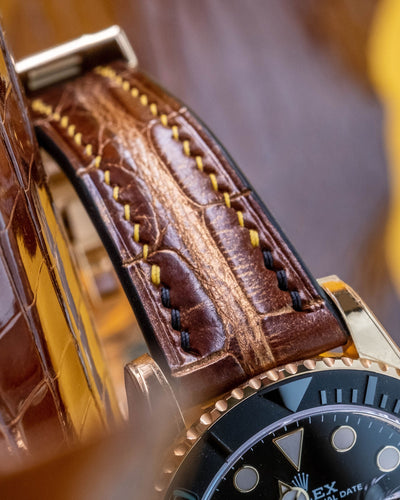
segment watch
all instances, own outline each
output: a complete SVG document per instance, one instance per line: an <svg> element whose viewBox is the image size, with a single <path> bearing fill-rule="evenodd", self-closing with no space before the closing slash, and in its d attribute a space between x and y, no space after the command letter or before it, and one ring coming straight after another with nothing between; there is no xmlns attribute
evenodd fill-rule
<svg viewBox="0 0 400 500"><path fill-rule="evenodd" d="M265 498L277 499L400 498L400 355L397 347L356 293L335 276L315 281L271 215L222 146L193 113L138 69L136 58L124 34L116 26L20 61L16 67L28 93L39 143L64 169L89 213L107 249L152 353L126 365L126 383L132 419L140 404L152 416L151 425L161 419L159 398L166 402L162 410L180 432L156 483L154 495L170 500Z"/></svg>

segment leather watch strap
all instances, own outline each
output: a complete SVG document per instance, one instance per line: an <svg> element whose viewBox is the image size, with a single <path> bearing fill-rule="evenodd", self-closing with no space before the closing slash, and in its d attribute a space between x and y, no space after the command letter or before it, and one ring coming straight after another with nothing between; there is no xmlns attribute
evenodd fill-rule
<svg viewBox="0 0 400 500"><path fill-rule="evenodd" d="M54 213L38 148L18 79L0 27L0 253L0 476L20 463L21 455L31 457L46 456L79 439L96 435L100 430L104 430L118 413L107 374L74 267L68 254L66 241Z"/></svg>
<svg viewBox="0 0 400 500"><path fill-rule="evenodd" d="M113 260L154 356L164 363L179 397L187 403L196 403L224 391L246 379L272 367L317 354L346 343L346 334L272 218L226 153L211 135L188 110L143 74L121 61L95 69L74 80L52 87L32 97L32 106L40 142L63 166L88 209Z"/></svg>

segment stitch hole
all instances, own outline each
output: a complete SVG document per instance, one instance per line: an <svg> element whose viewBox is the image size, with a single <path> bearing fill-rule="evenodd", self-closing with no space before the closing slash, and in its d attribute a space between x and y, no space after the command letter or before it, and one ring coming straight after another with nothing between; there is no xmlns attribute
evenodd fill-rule
<svg viewBox="0 0 400 500"><path fill-rule="evenodd" d="M178 309L171 309L171 325L174 330L180 331L181 329L181 324L180 313Z"/></svg>
<svg viewBox="0 0 400 500"><path fill-rule="evenodd" d="M279 270L276 272L278 283L278 287L283 291L288 291L288 284L286 272L285 270Z"/></svg>
<svg viewBox="0 0 400 500"><path fill-rule="evenodd" d="M293 309L297 311L301 311L302 309L302 301L300 295L298 291L292 290L294 291L290 291L290 293L292 300Z"/></svg>
<svg viewBox="0 0 400 500"><path fill-rule="evenodd" d="M151 268L151 281L152 281L154 285L159 286L161 282L160 275L161 274L160 267L157 265L153 264Z"/></svg>
<svg viewBox="0 0 400 500"><path fill-rule="evenodd" d="M181 347L185 352L189 352L190 350L190 340L189 333L186 331L181 331Z"/></svg>
<svg viewBox="0 0 400 500"><path fill-rule="evenodd" d="M183 331L180 332L181 340L181 346L182 350L186 352L195 356L199 356L200 354L197 350L191 347L190 342L190 336L189 332L183 330Z"/></svg>
<svg viewBox="0 0 400 500"><path fill-rule="evenodd" d="M149 107L150 107L150 110L153 116L157 116L158 114L158 108L156 103L151 103Z"/></svg>
<svg viewBox="0 0 400 500"><path fill-rule="evenodd" d="M252 246L255 248L259 246L259 235L258 231L254 230L255 229L250 229L249 231L250 239Z"/></svg>
<svg viewBox="0 0 400 500"><path fill-rule="evenodd" d="M204 166L202 157L200 155L196 155L195 158L197 168L201 171L204 171Z"/></svg>
<svg viewBox="0 0 400 500"><path fill-rule="evenodd" d="M265 267L269 270L273 270L274 268L274 263L272 253L270 250L264 250L262 251L264 262Z"/></svg>
<svg viewBox="0 0 400 500"><path fill-rule="evenodd" d="M164 286L161 289L161 297L162 305L167 308L171 308L170 295L170 289Z"/></svg>
<svg viewBox="0 0 400 500"><path fill-rule="evenodd" d="M172 136L175 140L179 141L180 140L179 133L179 129L177 125L172 125L171 129L172 131Z"/></svg>
<svg viewBox="0 0 400 500"><path fill-rule="evenodd" d="M147 106L148 104L148 96L145 94L141 94L140 97L140 101L143 106Z"/></svg>
<svg viewBox="0 0 400 500"><path fill-rule="evenodd" d="M167 127L168 125L168 116L164 113L160 115L160 119L161 123L164 127Z"/></svg>

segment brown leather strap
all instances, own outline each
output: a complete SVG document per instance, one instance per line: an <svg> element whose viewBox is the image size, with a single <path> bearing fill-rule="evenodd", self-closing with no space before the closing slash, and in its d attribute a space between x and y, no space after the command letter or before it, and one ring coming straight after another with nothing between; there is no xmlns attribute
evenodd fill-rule
<svg viewBox="0 0 400 500"><path fill-rule="evenodd" d="M32 457L53 452L77 437L84 437L106 427L106 408L110 411L109 381L104 380L104 367L98 354L98 345L81 292L75 271L70 260L62 231L56 220L47 187L37 145L13 65L0 29L0 294L0 473L16 465L9 455L18 457L22 454Z"/></svg>
<svg viewBox="0 0 400 500"><path fill-rule="evenodd" d="M118 61L111 66L98 68L75 80L44 91L31 100L40 141L60 162L71 178L99 229L113 259L154 355L163 355L178 393L185 401L198 402L215 395L264 370L301 358L312 356L346 342L346 335L273 220L221 147L189 111L141 73Z"/></svg>

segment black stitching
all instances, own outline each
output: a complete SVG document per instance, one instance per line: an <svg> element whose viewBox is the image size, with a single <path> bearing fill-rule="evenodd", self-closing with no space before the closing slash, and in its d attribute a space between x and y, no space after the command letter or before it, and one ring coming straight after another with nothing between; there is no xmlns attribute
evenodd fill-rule
<svg viewBox="0 0 400 500"><path fill-rule="evenodd" d="M191 353L192 351L190 344L189 332L185 331L181 331L181 325L180 312L178 309L174 308L171 309L170 290L168 287L164 286L161 289L161 301L163 306L171 310L171 325L174 330L180 331L181 341L181 348L186 352Z"/></svg>
<svg viewBox="0 0 400 500"><path fill-rule="evenodd" d="M264 263L266 268L270 270L273 270L274 266L273 263L273 259L271 251L267 250L263 250Z"/></svg>
<svg viewBox="0 0 400 500"><path fill-rule="evenodd" d="M171 308L170 297L170 292L168 288L164 287L162 287L161 290L161 298L163 306L167 308Z"/></svg>
<svg viewBox="0 0 400 500"><path fill-rule="evenodd" d="M171 324L173 329L180 331L181 329L180 313L178 309L172 309L171 312Z"/></svg>
<svg viewBox="0 0 400 500"><path fill-rule="evenodd" d="M285 270L281 269L274 269L274 262L271 250L264 249L262 251L264 262L264 264L267 269L275 272L277 277L278 283L278 287L283 291L287 291L290 293L292 301L292 306L295 311L302 311L302 302L301 297L298 291L288 289L288 283L287 274Z"/></svg>
<svg viewBox="0 0 400 500"><path fill-rule="evenodd" d="M189 333L186 331L181 331L181 347L184 351L189 352L190 350L190 342Z"/></svg>
<svg viewBox="0 0 400 500"><path fill-rule="evenodd" d="M277 270L276 273L278 281L278 285L281 290L284 291L288 291L288 284L286 272L285 270Z"/></svg>
<svg viewBox="0 0 400 500"><path fill-rule="evenodd" d="M302 303L300 295L298 291L290 291L291 299L292 297L293 308L297 311L301 311L302 307Z"/></svg>

